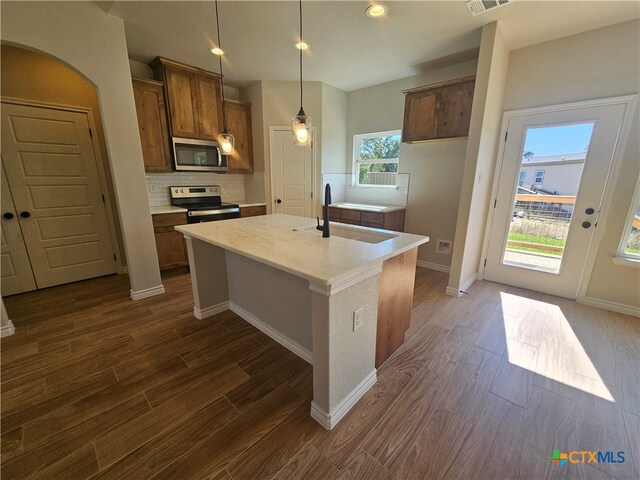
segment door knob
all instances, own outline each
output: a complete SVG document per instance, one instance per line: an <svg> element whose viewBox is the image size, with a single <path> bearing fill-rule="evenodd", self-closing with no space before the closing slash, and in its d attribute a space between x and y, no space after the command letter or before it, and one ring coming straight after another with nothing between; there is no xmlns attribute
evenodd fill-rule
<svg viewBox="0 0 640 480"><path fill-rule="evenodd" d="M582 227L585 229L587 229L591 227L591 223L587 221L586 221L582 223Z"/></svg>
<svg viewBox="0 0 640 480"><path fill-rule="evenodd" d="M585 212L587 215L591 215L596 212L595 211L593 208L587 208L585 211Z"/></svg>
<svg viewBox="0 0 640 480"><path fill-rule="evenodd" d="M10 212L5 212L3 215L4 218L9 220L10 219L14 218L14 214Z"/></svg>
<svg viewBox="0 0 640 480"><path fill-rule="evenodd" d="M24 211L20 213L20 216L23 218L29 218L31 216L30 212L26 211Z"/></svg>
<svg viewBox="0 0 640 480"><path fill-rule="evenodd" d="M281 199L277 199L276 202L278 204L282 203L282 200Z"/></svg>

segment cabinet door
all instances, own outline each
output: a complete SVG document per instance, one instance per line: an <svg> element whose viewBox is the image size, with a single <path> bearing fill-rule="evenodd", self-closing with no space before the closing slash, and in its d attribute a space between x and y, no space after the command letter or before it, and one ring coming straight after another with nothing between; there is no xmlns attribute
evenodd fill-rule
<svg viewBox="0 0 640 480"><path fill-rule="evenodd" d="M222 106L221 85L218 78L201 75L196 75L197 101L198 106L199 138L207 140L216 140L222 129Z"/></svg>
<svg viewBox="0 0 640 480"><path fill-rule="evenodd" d="M466 82L460 84L442 87L441 96L441 105L438 126L438 131L437 136L440 138L463 137L468 135L469 126L474 87L474 82Z"/></svg>
<svg viewBox="0 0 640 480"><path fill-rule="evenodd" d="M144 79L133 79L133 87L140 135L145 169L148 172L171 172L172 168L164 94L164 88L161 83L149 81Z"/></svg>
<svg viewBox="0 0 640 480"><path fill-rule="evenodd" d="M427 140L436 138L437 134L438 120L438 114L440 99L440 89L435 89L416 92L407 94L405 98L405 111L403 127L403 142L411 142Z"/></svg>
<svg viewBox="0 0 640 480"><path fill-rule="evenodd" d="M155 228L155 238L160 270L164 270L182 266L188 265L188 256L184 240L183 235L172 227Z"/></svg>
<svg viewBox="0 0 640 480"><path fill-rule="evenodd" d="M196 76L194 73L166 66L165 67L165 78L169 109L172 136L176 137L195 138L199 138L197 114Z"/></svg>
<svg viewBox="0 0 640 480"><path fill-rule="evenodd" d="M225 101L225 111L229 130L235 137L235 143L234 152L229 157L229 173L234 173L251 174L254 170L253 166L252 143L251 116L251 105L242 103Z"/></svg>
<svg viewBox="0 0 640 480"><path fill-rule="evenodd" d="M266 215L266 206L262 205L258 206L240 207L240 216L241 218Z"/></svg>

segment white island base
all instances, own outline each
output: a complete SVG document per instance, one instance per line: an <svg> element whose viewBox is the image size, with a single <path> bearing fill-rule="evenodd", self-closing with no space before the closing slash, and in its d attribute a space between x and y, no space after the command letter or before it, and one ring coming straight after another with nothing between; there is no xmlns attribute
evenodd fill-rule
<svg viewBox="0 0 640 480"><path fill-rule="evenodd" d="M195 317L202 319L229 309L299 356L313 365L313 400L311 406L311 416L327 429L331 429L376 381L376 343L380 277L383 261L416 248L429 238L387 231L388 239L374 244L341 237L321 238L321 232L308 228L313 220L285 215L265 216L175 227L186 237L192 279ZM362 325L355 330L354 313L362 309ZM353 226L353 231L373 235L380 231Z"/></svg>

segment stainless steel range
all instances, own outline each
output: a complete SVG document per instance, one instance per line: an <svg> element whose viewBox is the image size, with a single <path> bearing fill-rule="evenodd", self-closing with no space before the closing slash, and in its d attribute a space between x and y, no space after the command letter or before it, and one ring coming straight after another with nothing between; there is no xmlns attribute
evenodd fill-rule
<svg viewBox="0 0 640 480"><path fill-rule="evenodd" d="M240 217L240 213L239 205L235 204L222 202L220 185L209 185L207 186L176 186L170 187L171 204L188 210L187 216L189 224L222 220Z"/></svg>

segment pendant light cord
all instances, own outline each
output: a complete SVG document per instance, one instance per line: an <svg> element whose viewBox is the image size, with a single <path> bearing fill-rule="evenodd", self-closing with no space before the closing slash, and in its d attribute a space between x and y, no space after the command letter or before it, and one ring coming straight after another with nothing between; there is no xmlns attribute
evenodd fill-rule
<svg viewBox="0 0 640 480"><path fill-rule="evenodd" d="M300 77L300 108L302 111L303 105L303 50L299 48ZM302 5L302 0L299 0L299 13L300 35L300 42L303 42L303 28Z"/></svg>
<svg viewBox="0 0 640 480"><path fill-rule="evenodd" d="M224 105L224 80L223 73L222 54L218 56L219 60L219 67L221 79L222 112L223 126L223 130L226 134L227 131L226 116ZM222 50L220 38L220 30L218 8L218 0L215 0L216 24L217 32L218 48Z"/></svg>

